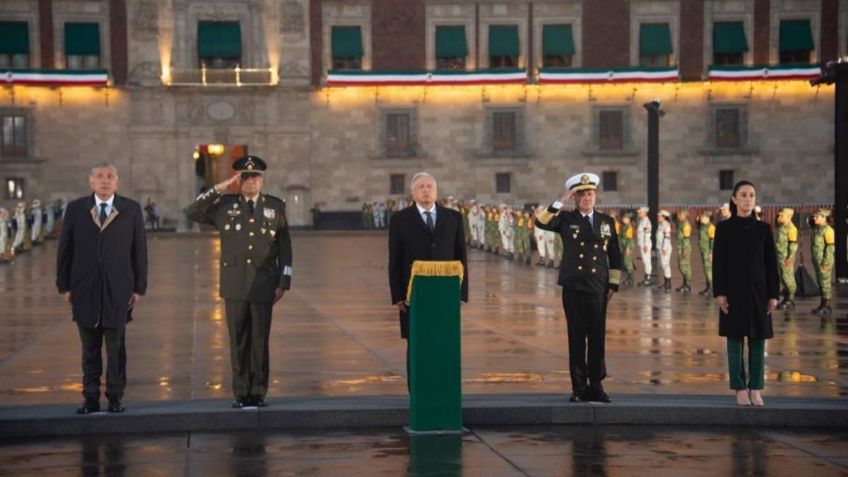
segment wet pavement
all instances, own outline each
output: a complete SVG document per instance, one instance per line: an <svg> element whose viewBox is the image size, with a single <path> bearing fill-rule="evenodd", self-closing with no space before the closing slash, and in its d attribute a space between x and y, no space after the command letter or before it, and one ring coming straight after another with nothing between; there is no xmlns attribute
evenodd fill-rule
<svg viewBox="0 0 848 477"><path fill-rule="evenodd" d="M274 311L271 341L271 396L336 396L405 395L405 344L399 337L397 314L389 304L386 264L387 235L379 232L341 233L298 232L294 234L295 272L293 287ZM218 241L211 235L162 235L150 236L150 287L128 329L128 402L226 398L230 396L227 335L222 302L217 296ZM469 394L562 393L569 392L565 327L555 270L520 265L476 250L470 252L470 302L462 306L463 392ZM717 336L717 309L712 300L695 294L686 296L652 289L626 288L609 305L607 332L607 389L610 394L728 394L723 339ZM17 259L16 264L0 266L0 398L5 406L80 402L80 341L66 305L57 294L55 284L55 240ZM799 299L797 311L775 316L775 339L768 341L766 396L835 397L848 395L848 301L844 292L838 292L835 314L825 321L808 313L819 298ZM704 286L699 264L695 264L695 291Z"/></svg>
<svg viewBox="0 0 848 477"><path fill-rule="evenodd" d="M475 427L462 436L408 436L400 429L324 432L268 432L192 433L127 436L102 436L0 441L0 475L55 476L67 477L97 475L122 476L382 476L630 476L711 476L724 475L816 476L848 475L848 432L700 428L692 430L670 427L599 426L549 426L541 427Z"/></svg>

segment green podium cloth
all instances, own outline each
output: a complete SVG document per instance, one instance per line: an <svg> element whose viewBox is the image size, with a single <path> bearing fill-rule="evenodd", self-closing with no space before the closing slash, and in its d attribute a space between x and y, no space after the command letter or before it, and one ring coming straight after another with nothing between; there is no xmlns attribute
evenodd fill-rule
<svg viewBox="0 0 848 477"><path fill-rule="evenodd" d="M463 270L461 262L416 261L413 266L408 295L410 304L409 308L410 328L409 342L410 362L410 428L412 432L450 431L462 432L462 420L460 313L460 292Z"/></svg>

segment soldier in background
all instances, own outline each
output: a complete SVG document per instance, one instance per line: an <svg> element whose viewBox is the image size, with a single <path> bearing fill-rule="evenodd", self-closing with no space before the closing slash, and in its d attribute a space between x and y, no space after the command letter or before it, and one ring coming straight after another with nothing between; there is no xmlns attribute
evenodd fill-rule
<svg viewBox="0 0 848 477"><path fill-rule="evenodd" d="M637 211L638 221L636 227L636 241L642 261L645 276L643 281L639 283L639 286L651 286L652 282L652 262L651 258L652 242L652 225L650 219L648 218L649 208L642 206Z"/></svg>
<svg viewBox="0 0 848 477"><path fill-rule="evenodd" d="M723 203L721 207L718 210L718 214L715 223L717 224L725 220L730 218L732 214L731 215L730 207L729 203Z"/></svg>
<svg viewBox="0 0 848 477"><path fill-rule="evenodd" d="M819 209L813 216L814 229L811 242L812 254L812 260L818 284L821 291L821 301L820 306L812 310L813 314L824 316L831 314L832 310L831 304L832 292L831 277L835 260L835 232L833 228L828 222L830 215L830 209Z"/></svg>
<svg viewBox="0 0 848 477"><path fill-rule="evenodd" d="M618 233L619 241L622 253L624 275L622 281L622 285L631 286L634 284L633 274L635 271L634 255L635 241L635 227L633 223L633 213L627 212L622 215L620 232Z"/></svg>
<svg viewBox="0 0 848 477"><path fill-rule="evenodd" d="M477 248L480 246L480 238L478 224L480 212L480 208L476 201L472 199L470 202L470 207L468 211L469 235L470 243L472 247Z"/></svg>
<svg viewBox="0 0 848 477"><path fill-rule="evenodd" d="M516 255L518 262L524 264L530 264L530 238L532 234L532 226L530 222L530 216L529 212L521 210L516 210L515 215L514 236Z"/></svg>
<svg viewBox="0 0 848 477"><path fill-rule="evenodd" d="M661 210L658 215L657 229L656 234L657 250L659 254L660 262L664 280L662 285L657 287L667 292L671 290L671 275L672 231L670 220L671 216L667 210Z"/></svg>
<svg viewBox="0 0 848 477"><path fill-rule="evenodd" d="M12 221L14 233L14 238L12 243L12 247L15 253L20 253L28 250L26 244L28 235L27 230L26 204L23 202L19 202L12 217Z"/></svg>
<svg viewBox="0 0 848 477"><path fill-rule="evenodd" d="M248 406L265 407L269 381L269 339L273 306L281 300L290 287L292 275L292 250L288 224L285 214L285 204L281 199L262 192L265 163L260 157L247 155L232 163L237 174L200 195L185 211L188 218L193 221L215 226L221 237L221 259L219 295L224 299L229 336L232 373L233 409ZM226 194L227 189L233 184L239 185L239 194Z"/></svg>
<svg viewBox="0 0 848 477"><path fill-rule="evenodd" d="M0 263L5 263L11 261L11 246L9 233L10 225L8 209L0 207Z"/></svg>
<svg viewBox="0 0 848 477"><path fill-rule="evenodd" d="M367 230L372 228L373 224L373 217L371 209L371 205L368 203L363 203L361 208L362 224L363 229Z"/></svg>
<svg viewBox="0 0 848 477"><path fill-rule="evenodd" d="M30 215L31 225L31 240L33 244L40 244L43 240L42 229L43 231L42 224L43 220L41 206L41 201L38 199L33 199L31 206Z"/></svg>
<svg viewBox="0 0 848 477"><path fill-rule="evenodd" d="M794 210L790 208L782 208L776 218L775 243L779 274L781 282L781 289L783 293L783 299L778 305L778 309L795 309L794 299L797 288L795 278L795 260L798 247L798 230L792 221Z"/></svg>
<svg viewBox="0 0 848 477"><path fill-rule="evenodd" d="M691 258L691 236L692 228L689 219L687 210L682 209L677 212L677 249L678 267L683 279L683 284L675 290L686 294L691 293L691 287L690 285L692 277Z"/></svg>
<svg viewBox="0 0 848 477"><path fill-rule="evenodd" d="M512 211L503 204L501 204L499 208L500 215L498 225L498 231L500 235L502 254L505 257L511 260L514 258L514 241L515 237L514 230L514 220Z"/></svg>
<svg viewBox="0 0 848 477"><path fill-rule="evenodd" d="M539 266L546 266L547 253L553 253L547 251L546 232L544 229L538 227L534 227L534 235L537 247L537 251L539 255L539 260L536 265ZM533 216L534 221L543 210L544 212L544 207L541 206L535 209Z"/></svg>
<svg viewBox="0 0 848 477"><path fill-rule="evenodd" d="M699 248L702 261L703 269L705 276L705 288L699 292L699 295L706 296L710 296L712 292L712 257L713 243L715 235L715 226L711 220L711 211L704 211L699 218Z"/></svg>

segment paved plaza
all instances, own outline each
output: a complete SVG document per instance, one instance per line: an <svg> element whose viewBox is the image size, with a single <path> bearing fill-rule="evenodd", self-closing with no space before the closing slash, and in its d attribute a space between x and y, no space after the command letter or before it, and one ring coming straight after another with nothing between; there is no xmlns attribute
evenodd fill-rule
<svg viewBox="0 0 848 477"><path fill-rule="evenodd" d="M378 232L295 232L293 240L295 258L293 287L274 311L271 341L271 385L268 397L405 395L405 344L399 337L397 314L388 302L386 234ZM218 240L212 235L150 235L150 286L128 329L128 384L125 399L130 409L133 402L230 397L228 342L222 302L217 296ZM473 249L469 257L471 300L462 307L463 393L470 394L570 393L565 326L555 270L517 264ZM607 329L607 390L612 394L651 394L732 395L728 390L723 339L717 336L717 309L711 298L627 287L610 302ZM0 270L0 394L4 405L81 403L80 343L76 328L54 285L56 242L51 241ZM775 316L775 339L768 341L765 396L805 397L835 397L848 395L848 319L844 292L837 298L834 316L823 320L808 313L818 298L799 299L797 310ZM695 268L695 291L703 287L699 266Z"/></svg>

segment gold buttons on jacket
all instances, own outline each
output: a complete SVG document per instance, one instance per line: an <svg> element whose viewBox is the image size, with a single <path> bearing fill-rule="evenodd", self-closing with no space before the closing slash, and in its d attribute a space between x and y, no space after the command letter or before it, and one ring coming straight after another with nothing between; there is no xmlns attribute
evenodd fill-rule
<svg viewBox="0 0 848 477"><path fill-rule="evenodd" d="M582 270L582 266L578 266L578 268L577 266L578 270Z"/></svg>
<svg viewBox="0 0 848 477"><path fill-rule="evenodd" d="M581 247L585 245L585 242L580 242L580 245Z"/></svg>
<svg viewBox="0 0 848 477"><path fill-rule="evenodd" d="M253 248L253 245L249 245L248 248L250 250L254 249Z"/></svg>
<svg viewBox="0 0 848 477"><path fill-rule="evenodd" d="M254 232L249 232L249 236L252 236L250 237L254 236Z"/></svg>
<svg viewBox="0 0 848 477"><path fill-rule="evenodd" d="M579 258L582 258L580 259L584 258L584 254L580 253L582 254L579 254Z"/></svg>
<svg viewBox="0 0 848 477"><path fill-rule="evenodd" d="M596 269L594 268L591 270L593 274L596 273Z"/></svg>
<svg viewBox="0 0 848 477"><path fill-rule="evenodd" d="M251 259L249 258L245 261L249 264L251 263Z"/></svg>

